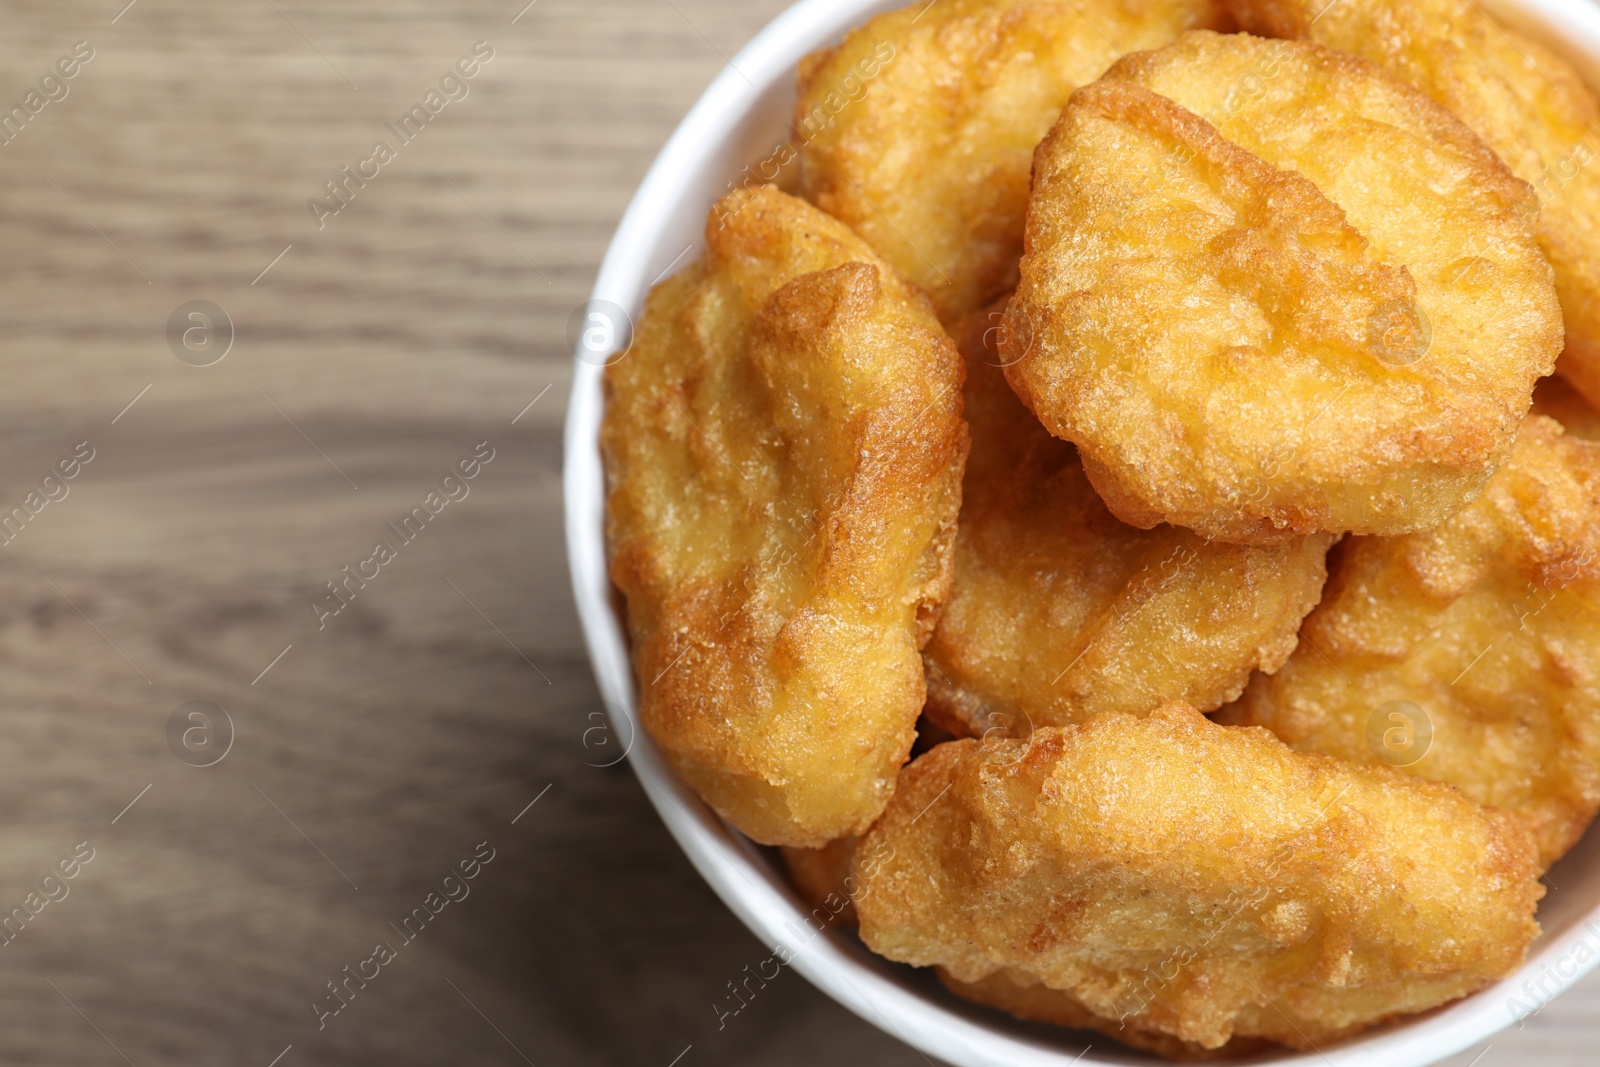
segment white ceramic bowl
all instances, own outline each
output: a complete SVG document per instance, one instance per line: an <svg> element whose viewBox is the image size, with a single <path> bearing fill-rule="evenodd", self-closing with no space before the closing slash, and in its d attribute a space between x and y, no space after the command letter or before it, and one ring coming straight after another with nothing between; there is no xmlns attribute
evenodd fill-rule
<svg viewBox="0 0 1600 1067"><path fill-rule="evenodd" d="M1059 1067L1150 1062L1100 1037L1023 1024L954 999L923 973L879 959L842 932L810 936L803 908L774 865L772 855L726 827L669 769L659 751L637 726L634 685L619 604L607 576L603 522L604 482L598 441L603 402L599 364L579 350L566 422L564 484L568 551L578 610L602 695L636 773L663 820L701 875L765 945L792 953L791 966L850 1010L924 1053L962 1067ZM801 0L760 32L713 82L661 152L633 199L608 250L593 291L594 307L638 315L651 284L699 254L707 209L744 167L766 157L784 140L797 60L881 11L904 5L907 0ZM1315 1053L1281 1052L1244 1061L1261 1064L1320 1064L1327 1067L1419 1067L1469 1047L1540 1007L1600 960L1600 831L1595 831L1550 873L1551 887L1538 912L1544 931L1520 972L1464 1000L1401 1025ZM1600 10L1588 0L1499 0L1489 5L1498 16L1574 61L1592 85L1600 85ZM611 324L592 319L601 335Z"/></svg>

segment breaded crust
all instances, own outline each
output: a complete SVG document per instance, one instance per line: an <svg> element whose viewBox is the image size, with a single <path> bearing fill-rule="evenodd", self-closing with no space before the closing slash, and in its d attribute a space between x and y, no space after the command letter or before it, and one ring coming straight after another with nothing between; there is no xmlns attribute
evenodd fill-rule
<svg viewBox="0 0 1600 1067"><path fill-rule="evenodd" d="M1032 976L1022 971L1002 970L975 982L961 982L942 968L935 968L941 983L957 996L1004 1011L1018 1018L1074 1029L1091 1030L1107 1035L1132 1048L1155 1052L1168 1060L1176 1062L1212 1062L1248 1055L1270 1046L1266 1041L1236 1036L1219 1049L1207 1049L1194 1042L1185 1042L1165 1034L1153 1033L1096 1016L1069 994L1045 986Z"/></svg>
<svg viewBox="0 0 1600 1067"><path fill-rule="evenodd" d="M904 9L881 15L849 33L842 44L802 62L791 136L799 158L799 193L852 226L895 267L930 293L944 322L968 313L1015 285L1033 149L1051 126L1072 90L1096 77L1123 52L1162 45L1191 27L1221 28L1220 0L944 0L932 5L920 0Z"/></svg>
<svg viewBox="0 0 1600 1067"><path fill-rule="evenodd" d="M954 335L966 361L965 411L972 438L956 545L956 580L949 604L926 650L930 715L958 735L1024 735L1034 727L1078 722L1105 711L1141 713L1166 700L1183 700L1207 712L1238 696L1253 670L1275 671L1295 648L1300 621L1318 601L1326 574L1323 561L1333 535L1315 534L1266 548L1208 542L1194 532L1165 525L1144 531L1118 521L1090 486L1072 445L1052 436L1012 392L998 363L1003 301L964 320Z"/></svg>
<svg viewBox="0 0 1600 1067"><path fill-rule="evenodd" d="M1265 726L1293 747L1369 764L1392 763L1419 777L1450 783L1480 803L1500 806L1526 823L1538 844L1540 865L1549 866L1575 843L1600 808L1600 445L1565 436L1558 424L1545 416L1529 416L1510 461L1470 507L1434 530L1398 538L1353 538L1339 548L1325 600L1306 621L1302 646L1275 677L1255 679L1240 702L1220 715L1225 721Z"/></svg>
<svg viewBox="0 0 1600 1067"><path fill-rule="evenodd" d="M925 300L845 226L802 201L769 188L731 193L712 212L705 257L651 292L631 351L607 370L608 405L601 433L610 488L607 516L612 579L626 598L642 722L682 776L731 824L762 843L815 847L866 828L886 804L911 746L924 692L920 654L950 588L952 549L968 437L961 416L962 362Z"/></svg>
<svg viewBox="0 0 1600 1067"><path fill-rule="evenodd" d="M1079 726L1040 729L1028 740L943 744L905 769L895 800L859 846L862 853L889 857L863 876L857 907L864 943L889 958L920 966L940 966L959 982L976 983L1001 972L1021 973L1073 998L1100 1018L1216 1049L1236 1036L1264 1038L1308 1050L1400 1014L1422 1011L1464 995L1515 969L1539 929L1532 915L1542 891L1521 824L1501 813L1481 808L1450 786L1290 749L1263 730L1216 725L1188 707L1173 703L1142 717L1107 714Z"/></svg>
<svg viewBox="0 0 1600 1067"><path fill-rule="evenodd" d="M1331 5L1321 0L1229 0L1243 27L1253 33L1313 41L1362 56L1452 110L1521 177L1533 186L1541 204L1538 239L1552 265L1565 321L1566 348L1556 367L1595 403L1600 404L1600 103L1572 66L1546 48L1501 25L1471 0L1343 0Z"/></svg>
<svg viewBox="0 0 1600 1067"><path fill-rule="evenodd" d="M1537 203L1531 191L1449 112L1355 57L1310 44L1195 31L1160 51L1128 55L1097 82L1076 92L1037 156L1020 285L1007 313L1006 376L1051 432L1077 443L1087 474L1115 515L1145 529L1166 521L1230 543L1269 544L1320 530L1394 534L1433 526L1471 501L1508 452L1536 379L1550 371L1561 342L1561 320L1547 264L1532 235Z"/></svg>

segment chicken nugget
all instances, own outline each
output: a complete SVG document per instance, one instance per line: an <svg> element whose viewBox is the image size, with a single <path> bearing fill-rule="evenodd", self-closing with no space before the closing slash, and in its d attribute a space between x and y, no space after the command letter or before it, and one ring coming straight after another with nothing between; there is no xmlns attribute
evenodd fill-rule
<svg viewBox="0 0 1600 1067"><path fill-rule="evenodd" d="M1547 264L1532 235L1538 200L1471 132L1443 108L1355 57L1311 44L1195 31L1165 49L1124 57L1098 82L1077 91L1038 153L1020 285L1008 308L1004 349L1007 378L1052 433L1077 443L1088 477L1118 518L1145 529L1165 521L1229 542L1266 545L1320 530L1392 534L1433 526L1470 502L1507 454L1537 378L1550 372L1560 346L1561 317Z"/></svg>
<svg viewBox="0 0 1600 1067"><path fill-rule="evenodd" d="M1600 445L1567 437L1551 418L1530 415L1510 459L1471 506L1434 530L1395 538L1352 538L1338 550L1325 599L1306 621L1302 646L1275 677L1254 679L1239 703L1222 712L1223 721L1264 726L1295 748L1370 764L1390 763L1422 777L1455 785L1475 801L1506 808L1529 826L1546 867L1571 848L1600 808Z"/></svg>
<svg viewBox="0 0 1600 1067"><path fill-rule="evenodd" d="M1142 531L1117 520L1090 486L1072 445L1052 436L1014 395L999 366L998 337L1003 302L967 318L955 335L966 362L965 411L972 439L956 543L956 579L950 601L927 649L930 716L961 736L978 736L990 731L1019 736L1036 726L1063 725L1106 711L1141 713L1166 700L1183 700L1207 712L1238 696L1253 670L1275 671L1294 649L1300 621L1317 602L1326 576L1323 559L1334 535L1314 534L1271 547L1248 547L1208 541L1191 531L1164 525Z"/></svg>
<svg viewBox="0 0 1600 1067"><path fill-rule="evenodd" d="M815 849L784 846L780 851L791 883L806 906L813 909L823 908L842 925L853 926L856 922L853 901L856 891L855 879L852 875L852 862L859 839L851 835Z"/></svg>
<svg viewBox="0 0 1600 1067"><path fill-rule="evenodd" d="M939 747L907 767L889 809L862 841L859 853L881 856L873 872L862 871L857 907L863 941L882 956L919 966L940 966L958 982L979 983L999 973L1039 981L1103 1019L1216 1049L1237 1034L1310 1049L1400 1014L1422 1011L1465 995L1517 967L1539 928L1532 915L1542 892L1522 825L1506 814L1476 805L1451 786L1292 750L1264 730L1219 726L1176 702L1139 717L1110 713L1076 726L1042 728L1025 741L955 741Z"/></svg>
<svg viewBox="0 0 1600 1067"><path fill-rule="evenodd" d="M1600 414L1564 377L1552 376L1541 380L1535 388L1531 413L1547 415L1561 424L1568 435L1587 441L1600 441Z"/></svg>
<svg viewBox="0 0 1600 1067"><path fill-rule="evenodd" d="M1018 1018L1074 1029L1098 1031L1132 1048L1155 1052L1169 1060L1181 1062L1205 1062L1251 1054L1268 1046L1267 1041L1235 1036L1218 1049L1208 1049L1194 1042L1186 1042L1165 1034L1143 1031L1134 1026L1096 1016L1069 994L1048 987L1026 972L1004 969L974 982L961 982L942 968L935 968L941 983L956 996L1006 1012Z"/></svg>
<svg viewBox="0 0 1600 1067"><path fill-rule="evenodd" d="M1309 40L1360 55L1450 109L1499 154L1517 176L1532 184L1541 203L1538 239L1554 269L1555 284L1565 318L1566 348L1556 367L1595 403L1600 404L1600 162L1600 104L1573 66L1535 42L1498 24L1471 0L1239 0L1230 0L1243 28L1267 36Z"/></svg>
<svg viewBox="0 0 1600 1067"><path fill-rule="evenodd" d="M925 692L920 654L948 592L967 436L961 413L962 361L925 300L845 226L795 197L764 187L730 194L714 210L705 257L651 292L631 350L606 370L608 403L601 434L609 482L607 523L612 580L625 596L642 722L681 776L730 824L762 843L815 847L866 828L886 805L912 744Z"/></svg>
<svg viewBox="0 0 1600 1067"><path fill-rule="evenodd" d="M1074 88L1096 78L1124 51L1155 47L1194 27L1222 28L1219 0L945 0L918 3L880 16L852 31L838 47L814 54L802 63L792 127L798 158L798 192L854 228L906 277L929 292L946 323L978 308L1015 284L1033 149L1051 126Z"/></svg>

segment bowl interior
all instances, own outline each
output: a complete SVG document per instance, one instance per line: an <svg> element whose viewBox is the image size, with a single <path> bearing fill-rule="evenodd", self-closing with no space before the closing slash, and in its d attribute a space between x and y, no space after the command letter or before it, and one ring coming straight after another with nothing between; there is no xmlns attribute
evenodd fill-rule
<svg viewBox="0 0 1600 1067"><path fill-rule="evenodd" d="M929 975L875 957L846 932L824 928L792 893L775 854L731 831L671 773L657 748L637 725L634 685L620 610L605 569L604 480L597 439L603 403L600 366L582 357L576 360L566 428L564 485L568 552L579 613L602 696L640 781L669 829L707 882L772 952L772 957L750 961L755 971L790 965L859 1016L926 1053L962 1067L1068 1067L1072 1064L1137 1064L1151 1061L1099 1037L1026 1024L948 996ZM636 318L650 286L700 253L709 205L786 141L796 61L881 11L903 6L901 0L803 0L770 24L723 70L663 149L623 217L592 294ZM1416 1066L1451 1055L1537 1010L1600 960L1600 834L1592 833L1550 873L1539 917L1544 929L1522 970L1470 997L1413 1020L1318 1052L1265 1054L1235 1063ZM1600 84L1600 10L1584 0L1493 0L1486 5L1506 22L1572 60L1592 85ZM722 1007L731 1013L739 1004L730 997Z"/></svg>

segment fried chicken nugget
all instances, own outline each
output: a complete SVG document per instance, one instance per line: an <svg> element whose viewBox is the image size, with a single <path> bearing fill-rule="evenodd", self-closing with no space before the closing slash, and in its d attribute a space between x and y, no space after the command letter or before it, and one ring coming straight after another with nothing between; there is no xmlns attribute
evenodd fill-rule
<svg viewBox="0 0 1600 1067"><path fill-rule="evenodd" d="M1234 1036L1218 1049L1208 1049L1195 1042L1186 1042L1165 1034L1146 1031L1095 1015L1069 994L1049 988L1030 974L1005 968L975 982L961 982L943 968L935 968L941 983L956 996L1006 1012L1018 1018L1079 1030L1093 1030L1107 1035L1132 1048L1155 1052L1169 1060L1181 1062L1202 1062L1247 1055L1269 1046L1264 1040Z"/></svg>
<svg viewBox="0 0 1600 1067"><path fill-rule="evenodd" d="M1553 376L1541 380L1535 389L1531 413L1547 415L1559 422L1570 436L1589 441L1600 441L1600 415L1564 377Z"/></svg>
<svg viewBox="0 0 1600 1067"><path fill-rule="evenodd" d="M1560 346L1561 318L1545 260L1532 235L1538 201L1453 115L1359 59L1315 45L1195 31L1163 50L1124 57L1098 82L1077 92L1038 153L1020 285L1008 309L1004 349L1009 381L1053 433L1077 443L1089 478L1118 518L1145 529L1165 520L1226 542L1269 544L1320 530L1392 534L1433 526L1471 501L1508 452L1537 378L1550 372Z"/></svg>
<svg viewBox="0 0 1600 1067"><path fill-rule="evenodd" d="M854 901L855 885L852 876L852 864L858 840L855 836L837 839L818 849L783 847L781 853L791 883L804 903L811 908L826 907L833 911L837 921L844 925L855 925Z"/></svg>
<svg viewBox="0 0 1600 1067"><path fill-rule="evenodd" d="M967 441L961 410L962 361L926 301L845 226L795 197L765 187L732 193L714 208L705 258L652 290L631 351L607 370L608 405L601 433L609 480L608 529L612 579L626 598L642 722L683 778L729 823L762 843L815 847L866 828L887 803L911 747L925 693L920 653L950 588L952 548Z"/></svg>
<svg viewBox="0 0 1600 1067"><path fill-rule="evenodd" d="M924 654L928 663L929 715L957 735L978 736L993 731L1019 737L1035 726L1064 725L1107 711L1141 713L1166 700L1183 700L1207 712L1238 696L1253 670L1275 671L1293 651L1300 622L1320 598L1331 534L1315 534L1268 548L1208 542L1194 532L1165 525L1142 531L1116 520L1087 481L1072 445L1052 436L1022 404L1003 378L997 347L1002 302L967 318L955 335L966 362L965 411L972 439L956 543L956 579L950 602Z"/></svg>
<svg viewBox="0 0 1600 1067"><path fill-rule="evenodd" d="M1493 148L1517 175L1534 186L1542 205L1537 237L1552 266L1565 322L1567 348L1556 367L1595 403L1600 403L1600 163L1600 104L1572 66L1535 42L1499 25L1471 0L1247 0L1229 0L1243 28L1267 36L1309 40L1360 55L1449 108Z"/></svg>
<svg viewBox="0 0 1600 1067"><path fill-rule="evenodd" d="M908 766L888 811L862 840L860 853L888 856L862 877L857 907L864 943L886 957L919 966L941 966L958 982L979 983L999 973L1044 983L1103 1019L1215 1049L1238 1035L1265 1038L1304 1050L1401 1014L1422 1011L1464 995L1517 967L1538 928L1532 913L1542 892L1522 825L1505 814L1477 806L1451 786L1291 750L1265 731L1219 726L1182 704L1168 704L1143 718L1109 713L1077 726L1040 729L1027 741L950 741Z"/></svg>
<svg viewBox="0 0 1600 1067"><path fill-rule="evenodd" d="M1324 601L1305 623L1303 645L1275 677L1254 679L1242 700L1222 714L1223 721L1265 726L1293 747L1365 763L1389 762L1424 778L1453 784L1478 802L1503 807L1527 823L1538 844L1540 864L1549 866L1578 840L1600 804L1600 445L1564 436L1559 424L1543 416L1528 417L1510 461L1471 506L1434 530L1398 538L1354 538L1341 547Z"/></svg>
<svg viewBox="0 0 1600 1067"><path fill-rule="evenodd" d="M1033 150L1055 120L1073 89L1097 77L1124 51L1155 47L1194 27L1222 28L1221 0L942 0L936 5L919 2L878 17L851 32L838 47L809 56L800 66L799 95L792 124L799 162L798 193L852 226L896 268L931 294L944 322L968 313L1015 285Z"/></svg>

